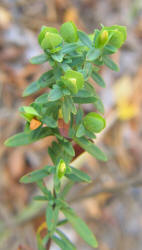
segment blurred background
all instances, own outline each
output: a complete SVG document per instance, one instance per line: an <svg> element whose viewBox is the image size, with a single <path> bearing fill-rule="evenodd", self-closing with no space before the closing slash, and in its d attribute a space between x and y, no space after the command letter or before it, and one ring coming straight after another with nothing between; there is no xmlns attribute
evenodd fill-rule
<svg viewBox="0 0 142 250"><path fill-rule="evenodd" d="M7 148L2 144L6 138L22 130L24 126L24 120L19 116L18 107L24 104L29 105L37 95L25 99L21 97L24 89L28 84L35 80L47 69L47 65L38 66L29 64L29 58L40 53L40 49L37 40L37 35L42 25L58 27L65 21L74 21L78 27L89 33L93 32L94 28L99 28L101 23L106 26L115 24L128 26L128 37L126 43L117 54L113 56L114 61L120 65L120 72L114 73L104 67L101 72L107 84L107 89L102 89L97 86L97 91L102 98L105 108L105 116L107 120L107 128L97 140L98 145L105 151L109 159L108 163L100 163L87 154L82 155L74 164L92 176L93 183L89 185L78 185L71 191L69 200L76 211L88 224L95 234L99 242L99 250L142 250L142 191L141 187L142 181L142 113L141 109L142 103L142 0L39 0L0 0L0 164L0 250L36 250L36 243L35 234L38 227L44 220L44 206L39 202L32 202L32 197L38 193L36 186L19 184L19 178L28 172L39 168L50 162L47 150L54 137L42 140L29 146L16 148ZM92 249L79 238L68 224L62 228L67 232L69 237L77 246L78 250L88 250ZM88 105L83 107L87 111L93 110L92 106ZM53 245L51 249L59 249Z"/></svg>

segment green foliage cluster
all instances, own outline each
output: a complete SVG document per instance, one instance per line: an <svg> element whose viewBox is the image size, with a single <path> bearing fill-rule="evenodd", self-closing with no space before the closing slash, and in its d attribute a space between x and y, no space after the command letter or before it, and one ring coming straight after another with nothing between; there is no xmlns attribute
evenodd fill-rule
<svg viewBox="0 0 142 250"><path fill-rule="evenodd" d="M63 250L71 250L76 248L64 234L57 228L65 222L70 222L76 231L92 248L96 248L98 244L94 235L87 226L68 204L65 200L68 192L72 185L77 182L90 182L91 178L85 173L71 166L72 159L75 157L75 151L72 142L74 142L97 159L102 161L106 161L107 157L92 141L100 131L104 129L106 124L104 118L100 115L104 113L104 108L101 100L97 94L94 87L88 82L91 77L97 84L104 88L106 84L99 73L100 66L105 65L115 71L119 70L118 66L111 60L110 55L116 52L122 45L126 39L126 27L115 25L108 27L102 26L100 30L96 29L92 34L88 35L77 28L73 22L66 22L61 26L60 31L52 27L43 26L38 37L38 42L43 50L42 54L31 59L31 63L36 64L41 64L48 61L51 67L51 69L43 74L37 81L31 83L25 90L23 94L24 98L44 88L45 92L37 98L28 106L24 106L19 109L20 113L26 121L24 132L18 134L8 139L5 144L11 147L26 145L48 136L53 135L57 138L48 149L48 153L52 159L53 165L48 165L39 170L34 171L22 177L20 181L23 183L31 183L36 182L43 194L34 198L37 200L47 201L46 216L46 222L48 230L47 235L42 239L37 233L38 247L39 250L44 250L51 239ZM92 103L99 113L92 112L85 115L81 104ZM44 185L43 179L49 175L53 175L53 193ZM60 121L67 126L66 137L63 133L59 125ZM66 219L63 222L59 221L59 212L63 213ZM64 187L62 183L63 178L68 178L67 184ZM36 120L36 125L33 129L32 125Z"/></svg>

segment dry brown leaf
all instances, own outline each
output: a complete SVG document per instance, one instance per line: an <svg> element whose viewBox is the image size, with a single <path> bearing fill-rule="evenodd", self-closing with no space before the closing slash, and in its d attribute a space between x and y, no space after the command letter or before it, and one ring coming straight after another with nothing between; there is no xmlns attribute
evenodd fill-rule
<svg viewBox="0 0 142 250"><path fill-rule="evenodd" d="M38 120L34 118L33 118L30 123L30 129L33 130L37 129L41 124L42 123Z"/></svg>

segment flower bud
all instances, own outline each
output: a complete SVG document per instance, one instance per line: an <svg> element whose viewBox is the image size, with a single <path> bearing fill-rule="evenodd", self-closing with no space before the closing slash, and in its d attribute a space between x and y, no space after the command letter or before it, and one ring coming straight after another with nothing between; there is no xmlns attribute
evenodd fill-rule
<svg viewBox="0 0 142 250"><path fill-rule="evenodd" d="M97 37L95 42L95 46L96 48L100 48L100 49L104 47L108 42L109 38L109 34L107 30L104 30L100 31L100 33Z"/></svg>
<svg viewBox="0 0 142 250"><path fill-rule="evenodd" d="M61 159L57 167L57 175L60 180L65 174L66 170L66 165L64 161L62 160Z"/></svg>
<svg viewBox="0 0 142 250"><path fill-rule="evenodd" d="M64 82L64 83L69 90L74 94L76 94L82 87L83 89L84 83L84 79L82 73L72 70L68 70L62 78Z"/></svg>
<svg viewBox="0 0 142 250"><path fill-rule="evenodd" d="M60 107L58 114L58 118L60 119L64 118L63 117L62 109Z"/></svg>
<svg viewBox="0 0 142 250"><path fill-rule="evenodd" d="M104 118L100 115L94 112L91 112L85 116L83 120L83 125L84 123L85 128L91 132L96 133L98 133L105 128L106 123Z"/></svg>
<svg viewBox="0 0 142 250"><path fill-rule="evenodd" d="M77 28L75 24L71 21L69 22L67 22L63 24L62 25L60 29L60 33L64 40L64 41L69 43L76 42L78 39Z"/></svg>
<svg viewBox="0 0 142 250"><path fill-rule="evenodd" d="M107 42L108 38L108 31L104 30L101 35L100 38L101 45L102 43L103 45Z"/></svg>

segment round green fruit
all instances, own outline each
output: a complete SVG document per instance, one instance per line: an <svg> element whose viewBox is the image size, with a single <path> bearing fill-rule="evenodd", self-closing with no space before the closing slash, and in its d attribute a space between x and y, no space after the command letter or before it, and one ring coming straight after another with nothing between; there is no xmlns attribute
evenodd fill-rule
<svg viewBox="0 0 142 250"><path fill-rule="evenodd" d="M58 30L56 28L52 27L42 26L41 30L38 36L38 41L41 46L42 41L44 38L46 33L48 32L53 33L57 33L58 35Z"/></svg>
<svg viewBox="0 0 142 250"><path fill-rule="evenodd" d="M60 29L60 33L63 38L65 42L72 43L77 41L78 39L77 28L75 24L71 21L69 22L67 22L63 24L62 25Z"/></svg>
<svg viewBox="0 0 142 250"><path fill-rule="evenodd" d="M42 49L54 49L61 44L63 40L61 36L59 34L48 32L46 32L46 33L43 40L42 39L41 45Z"/></svg>
<svg viewBox="0 0 142 250"><path fill-rule="evenodd" d="M104 118L100 115L94 112L91 112L89 113L84 117L83 122L85 128L91 132L96 133L98 133L105 128L106 124L106 122Z"/></svg>
<svg viewBox="0 0 142 250"><path fill-rule="evenodd" d="M82 87L83 89L84 83L84 79L82 73L72 70L67 70L69 71L66 71L64 76L62 78L64 82L64 83L69 90L70 88L70 91L74 94L76 94Z"/></svg>

